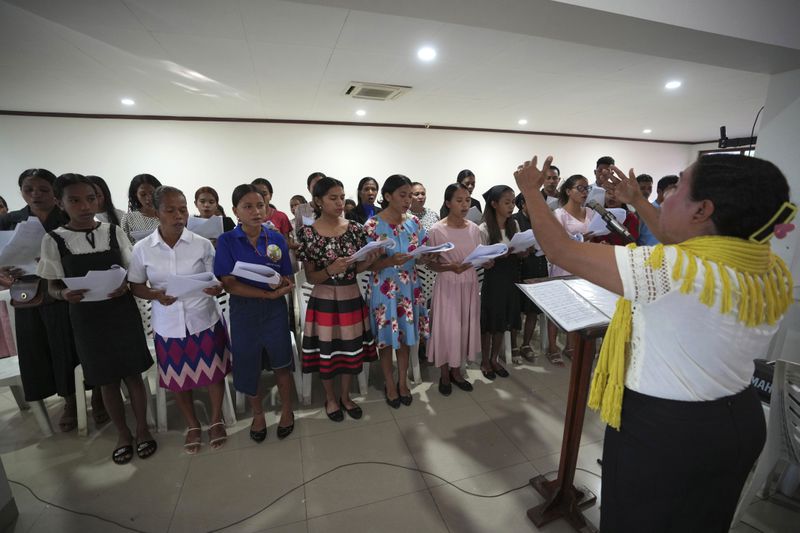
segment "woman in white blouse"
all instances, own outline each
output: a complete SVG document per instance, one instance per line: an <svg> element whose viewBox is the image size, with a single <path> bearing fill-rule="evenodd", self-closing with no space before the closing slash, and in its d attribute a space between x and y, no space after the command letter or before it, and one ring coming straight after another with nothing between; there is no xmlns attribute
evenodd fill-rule
<svg viewBox="0 0 800 533"><path fill-rule="evenodd" d="M218 448L224 445L227 437L222 417L225 377L230 372L230 360L227 334L214 297L221 293L222 287L218 283L177 298L168 295L166 289L171 276L187 276L213 272L214 248L210 241L191 232L186 228L188 213L186 198L180 190L162 185L153 194L153 204L160 222L156 231L135 245L128 275L134 296L152 301L152 325L159 368L159 385L174 392L177 403L187 423L185 449L188 454L198 453L202 442L202 429L194 411L192 390L207 386L211 403L211 423L208 429L211 448Z"/></svg>
<svg viewBox="0 0 800 533"><path fill-rule="evenodd" d="M769 238L786 230L796 208L789 201L789 187L783 174L769 162L745 156L715 155L702 157L682 173L676 192L665 200L659 214L640 194L632 169L629 177L613 166L616 177L604 184L621 200L634 206L664 245L630 248L572 241L551 214L539 191L552 158L548 157L540 171L535 158L520 165L514 175L526 199L537 238L550 261L621 296L602 345L591 388L589 406L598 409L607 425L603 453L601 530L622 533L642 530L727 532L744 483L765 442L765 423L760 403L750 383L754 358L763 357L782 317L792 300L792 278L784 262L770 251ZM759 198L758 202L742 202L740 198Z"/></svg>

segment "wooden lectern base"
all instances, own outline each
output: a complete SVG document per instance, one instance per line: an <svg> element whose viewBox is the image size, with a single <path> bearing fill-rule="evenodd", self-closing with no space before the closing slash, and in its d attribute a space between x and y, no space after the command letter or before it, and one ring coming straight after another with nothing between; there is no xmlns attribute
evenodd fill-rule
<svg viewBox="0 0 800 533"><path fill-rule="evenodd" d="M602 328L589 328L579 331L580 339L575 357L572 361L567 409L558 476L552 482L540 475L530 480L531 485L545 498L545 502L527 511L527 516L538 527L563 517L578 532L597 533L598 529L587 521L581 513L581 508L592 505L598 498L588 489L578 490L573 484L576 467L594 357L596 341L606 330Z"/></svg>
<svg viewBox="0 0 800 533"><path fill-rule="evenodd" d="M531 479L530 484L541 494L545 497L546 501L539 505L527 511L527 516L536 526L540 527L556 519L563 518L575 529L580 532L591 533L598 533L597 529L582 516L581 509L593 506L596 501L596 495L585 487L578 489L573 486L562 489L559 479L549 481L541 475Z"/></svg>

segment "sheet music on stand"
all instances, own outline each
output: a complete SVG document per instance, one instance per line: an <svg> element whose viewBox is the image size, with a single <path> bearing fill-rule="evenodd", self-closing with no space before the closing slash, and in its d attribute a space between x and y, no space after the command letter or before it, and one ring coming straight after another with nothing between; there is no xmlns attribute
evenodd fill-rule
<svg viewBox="0 0 800 533"><path fill-rule="evenodd" d="M608 325L613 315L616 304L619 297L609 291L582 279L557 279L551 281L529 284L516 284L520 289L531 300L564 331L571 332L590 327L603 326Z"/></svg>

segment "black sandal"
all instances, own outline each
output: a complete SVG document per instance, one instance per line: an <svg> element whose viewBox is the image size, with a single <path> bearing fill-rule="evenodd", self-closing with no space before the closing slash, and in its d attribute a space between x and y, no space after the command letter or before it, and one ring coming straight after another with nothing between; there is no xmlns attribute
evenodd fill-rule
<svg viewBox="0 0 800 533"><path fill-rule="evenodd" d="M147 440L137 444L136 453L140 459L144 459L148 458L154 454L157 450L157 442L154 440Z"/></svg>
<svg viewBox="0 0 800 533"><path fill-rule="evenodd" d="M397 384L397 390L399 395L399 399L402 404L406 406L410 406L413 400L413 398L411 394L405 396L400 393L400 389L399 382Z"/></svg>
<svg viewBox="0 0 800 533"><path fill-rule="evenodd" d="M493 381L497 377L494 371L495 370L488 370L488 371L481 368L481 371L484 377L488 379Z"/></svg>
<svg viewBox="0 0 800 533"><path fill-rule="evenodd" d="M509 377L509 374L507 370L502 366L498 364L496 367L493 364L493 371L499 376L505 378Z"/></svg>
<svg viewBox="0 0 800 533"><path fill-rule="evenodd" d="M115 449L112 454L112 460L115 464L122 465L129 463L132 459L133 455L133 446L129 444L130 445L125 445Z"/></svg>
<svg viewBox="0 0 800 533"><path fill-rule="evenodd" d="M341 401L339 402L340 408L335 411L331 412L326 412L327 416L331 421L336 422L342 422L344 419L344 415L341 406ZM327 408L327 400L326 402L326 410Z"/></svg>
<svg viewBox="0 0 800 533"><path fill-rule="evenodd" d="M279 426L277 428L277 436L279 440L282 440L289 436L293 431L295 423L294 415L292 412L292 423L288 426L283 427Z"/></svg>

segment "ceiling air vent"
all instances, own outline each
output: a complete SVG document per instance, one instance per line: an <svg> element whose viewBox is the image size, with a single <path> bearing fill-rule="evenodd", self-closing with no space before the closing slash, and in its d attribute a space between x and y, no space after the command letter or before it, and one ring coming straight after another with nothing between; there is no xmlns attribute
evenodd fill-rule
<svg viewBox="0 0 800 533"><path fill-rule="evenodd" d="M407 86L358 82L351 82L344 93L350 97L363 99L384 101L396 99L411 89L411 87Z"/></svg>

